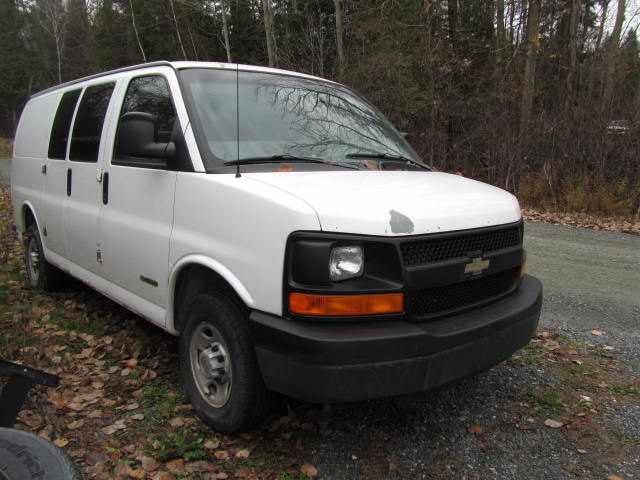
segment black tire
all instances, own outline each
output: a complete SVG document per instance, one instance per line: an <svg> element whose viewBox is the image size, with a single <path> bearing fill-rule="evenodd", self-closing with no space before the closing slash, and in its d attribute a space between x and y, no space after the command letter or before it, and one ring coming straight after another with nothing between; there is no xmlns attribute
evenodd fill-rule
<svg viewBox="0 0 640 480"><path fill-rule="evenodd" d="M189 298L184 307L185 324L180 336L179 351L180 371L185 392L195 411L205 423L217 431L229 433L245 430L256 424L266 415L268 408L268 395L256 359L254 349L245 315L240 307L221 293L202 293ZM198 385L196 369L200 368L200 363L194 365L191 346L202 328L204 324L211 326L219 336L230 360L230 384L228 398L222 406L212 406Z"/></svg>
<svg viewBox="0 0 640 480"><path fill-rule="evenodd" d="M45 258L42 243L38 229L36 225L32 224L27 230L24 236L24 260L27 286L33 289L42 290L49 292L61 289L65 283L65 274L60 270L48 262ZM30 254L36 252L38 256L37 266L32 269L33 261Z"/></svg>
<svg viewBox="0 0 640 480"><path fill-rule="evenodd" d="M29 480L33 479L46 480L80 480L81 477L69 458L62 451L46 440L31 433L13 429L0 428L0 480Z"/></svg>

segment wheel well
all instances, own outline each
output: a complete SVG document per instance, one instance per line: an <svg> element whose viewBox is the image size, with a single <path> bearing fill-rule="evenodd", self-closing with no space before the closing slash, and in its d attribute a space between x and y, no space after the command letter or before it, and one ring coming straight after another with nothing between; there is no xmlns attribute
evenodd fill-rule
<svg viewBox="0 0 640 480"><path fill-rule="evenodd" d="M197 264L192 264L184 267L179 271L175 282L173 307L174 329L179 332L181 331L185 320L181 314L184 305L188 299L201 293L215 291L223 294L235 303L244 311L248 313L248 308L233 288L221 275L207 267Z"/></svg>
<svg viewBox="0 0 640 480"><path fill-rule="evenodd" d="M33 225L37 225L37 223L34 215L31 209L27 204L23 208L23 219L24 231L25 231L30 227Z"/></svg>

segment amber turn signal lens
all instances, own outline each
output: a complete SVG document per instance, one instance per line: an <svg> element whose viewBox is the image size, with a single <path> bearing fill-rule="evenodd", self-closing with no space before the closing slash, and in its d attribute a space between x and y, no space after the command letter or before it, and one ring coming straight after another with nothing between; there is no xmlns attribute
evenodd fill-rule
<svg viewBox="0 0 640 480"><path fill-rule="evenodd" d="M343 295L319 295L294 292L289 294L289 309L291 313L310 316L351 316L374 315L397 313L402 313L404 308L404 299L402 293L371 294Z"/></svg>

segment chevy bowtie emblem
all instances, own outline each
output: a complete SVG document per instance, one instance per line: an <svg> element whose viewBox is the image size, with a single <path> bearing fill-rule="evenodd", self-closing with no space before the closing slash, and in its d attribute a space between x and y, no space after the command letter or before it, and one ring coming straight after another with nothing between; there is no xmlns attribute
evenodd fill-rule
<svg viewBox="0 0 640 480"><path fill-rule="evenodd" d="M469 262L465 266L465 274L469 274L476 275L480 274L489 267L490 263L490 259L483 259L480 257L476 257Z"/></svg>

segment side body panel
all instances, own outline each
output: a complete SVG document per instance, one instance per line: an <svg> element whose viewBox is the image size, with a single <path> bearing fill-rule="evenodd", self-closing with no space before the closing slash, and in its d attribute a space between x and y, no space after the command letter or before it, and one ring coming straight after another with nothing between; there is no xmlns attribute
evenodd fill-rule
<svg viewBox="0 0 640 480"><path fill-rule="evenodd" d="M175 286L175 279L181 268L192 263L203 264L215 270L233 286L248 307L279 315L282 311L283 270L286 241L290 233L299 230L320 230L316 212L305 202L281 190L244 176L237 178L231 174L204 175L196 173L182 173L177 176L173 232L171 242L170 262L172 269L170 284L172 290ZM172 308L168 308L167 328L173 332Z"/></svg>
<svg viewBox="0 0 640 480"><path fill-rule="evenodd" d="M14 144L11 178L12 194L15 222L21 232L24 232L24 204L29 204L38 218L44 216L47 203L44 194L45 176L42 172L42 168L46 163L50 131L57 104L61 94L56 93L36 98L29 101L24 108L17 129ZM41 231L41 237L46 240Z"/></svg>

